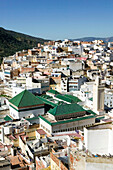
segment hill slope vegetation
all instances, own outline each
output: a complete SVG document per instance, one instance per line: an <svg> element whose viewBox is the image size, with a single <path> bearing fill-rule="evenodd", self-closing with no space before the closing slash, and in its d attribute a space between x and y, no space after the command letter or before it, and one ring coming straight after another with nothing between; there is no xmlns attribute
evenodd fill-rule
<svg viewBox="0 0 113 170"><path fill-rule="evenodd" d="M38 46L37 45L37 43L41 43L42 45L45 41L49 41L41 38L39 38L33 37L25 34L19 33L12 31L10 31L0 27L0 58L6 57L10 55L13 55L15 52L20 51L24 49L28 49L34 47Z"/></svg>

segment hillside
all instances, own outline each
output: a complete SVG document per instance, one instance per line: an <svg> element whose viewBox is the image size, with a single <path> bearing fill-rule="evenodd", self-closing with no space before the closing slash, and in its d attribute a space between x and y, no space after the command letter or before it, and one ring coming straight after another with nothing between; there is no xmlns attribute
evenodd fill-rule
<svg viewBox="0 0 113 170"><path fill-rule="evenodd" d="M85 38L72 39L70 40L75 41L87 41L91 42L89 41L99 40L103 40L105 42L113 42L113 37L102 38L101 36L101 38L97 37L83 37Z"/></svg>
<svg viewBox="0 0 113 170"><path fill-rule="evenodd" d="M12 31L10 31L0 27L0 60L3 57L7 56L12 55L16 52L21 50L31 48L37 46L37 43L41 43L42 45L45 41L49 41L41 38L39 38L33 37L25 34L19 33Z"/></svg>

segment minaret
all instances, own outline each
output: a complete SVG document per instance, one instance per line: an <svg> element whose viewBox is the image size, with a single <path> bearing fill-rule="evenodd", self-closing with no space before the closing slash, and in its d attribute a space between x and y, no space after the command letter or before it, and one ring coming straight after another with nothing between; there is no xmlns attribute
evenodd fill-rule
<svg viewBox="0 0 113 170"><path fill-rule="evenodd" d="M99 112L100 110L100 112L104 111L104 85L102 85L99 77L97 75L95 82L93 86L93 109L95 112Z"/></svg>

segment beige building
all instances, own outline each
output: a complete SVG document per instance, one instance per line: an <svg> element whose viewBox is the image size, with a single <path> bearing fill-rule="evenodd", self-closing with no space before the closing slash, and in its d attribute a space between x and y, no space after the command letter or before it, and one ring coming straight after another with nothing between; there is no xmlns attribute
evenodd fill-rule
<svg viewBox="0 0 113 170"><path fill-rule="evenodd" d="M100 112L104 111L104 85L101 84L100 79L97 75L95 83L93 86L93 109L95 112L99 112L100 110Z"/></svg>

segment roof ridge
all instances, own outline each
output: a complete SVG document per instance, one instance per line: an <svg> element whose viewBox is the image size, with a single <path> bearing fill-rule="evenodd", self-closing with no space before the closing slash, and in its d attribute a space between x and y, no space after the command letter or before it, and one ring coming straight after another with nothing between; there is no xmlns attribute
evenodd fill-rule
<svg viewBox="0 0 113 170"><path fill-rule="evenodd" d="M18 108L22 100L24 95L25 95L26 90L22 91L21 94L23 91L23 95L22 95L19 103L18 106Z"/></svg>
<svg viewBox="0 0 113 170"><path fill-rule="evenodd" d="M57 114L58 106L56 106L56 110L55 115Z"/></svg>
<svg viewBox="0 0 113 170"><path fill-rule="evenodd" d="M26 89L23 91L24 93L21 99L19 104L20 104L22 100L25 95L26 91L28 93L30 93L30 95L31 95L37 99L37 98L37 97L27 90ZM40 99L38 98L40 100L42 99Z"/></svg>
<svg viewBox="0 0 113 170"><path fill-rule="evenodd" d="M10 102L14 105L19 108L29 106L35 106L40 104L44 104L42 100L38 98L30 92L29 91L25 89L26 90L24 90L20 93L11 99Z"/></svg>

